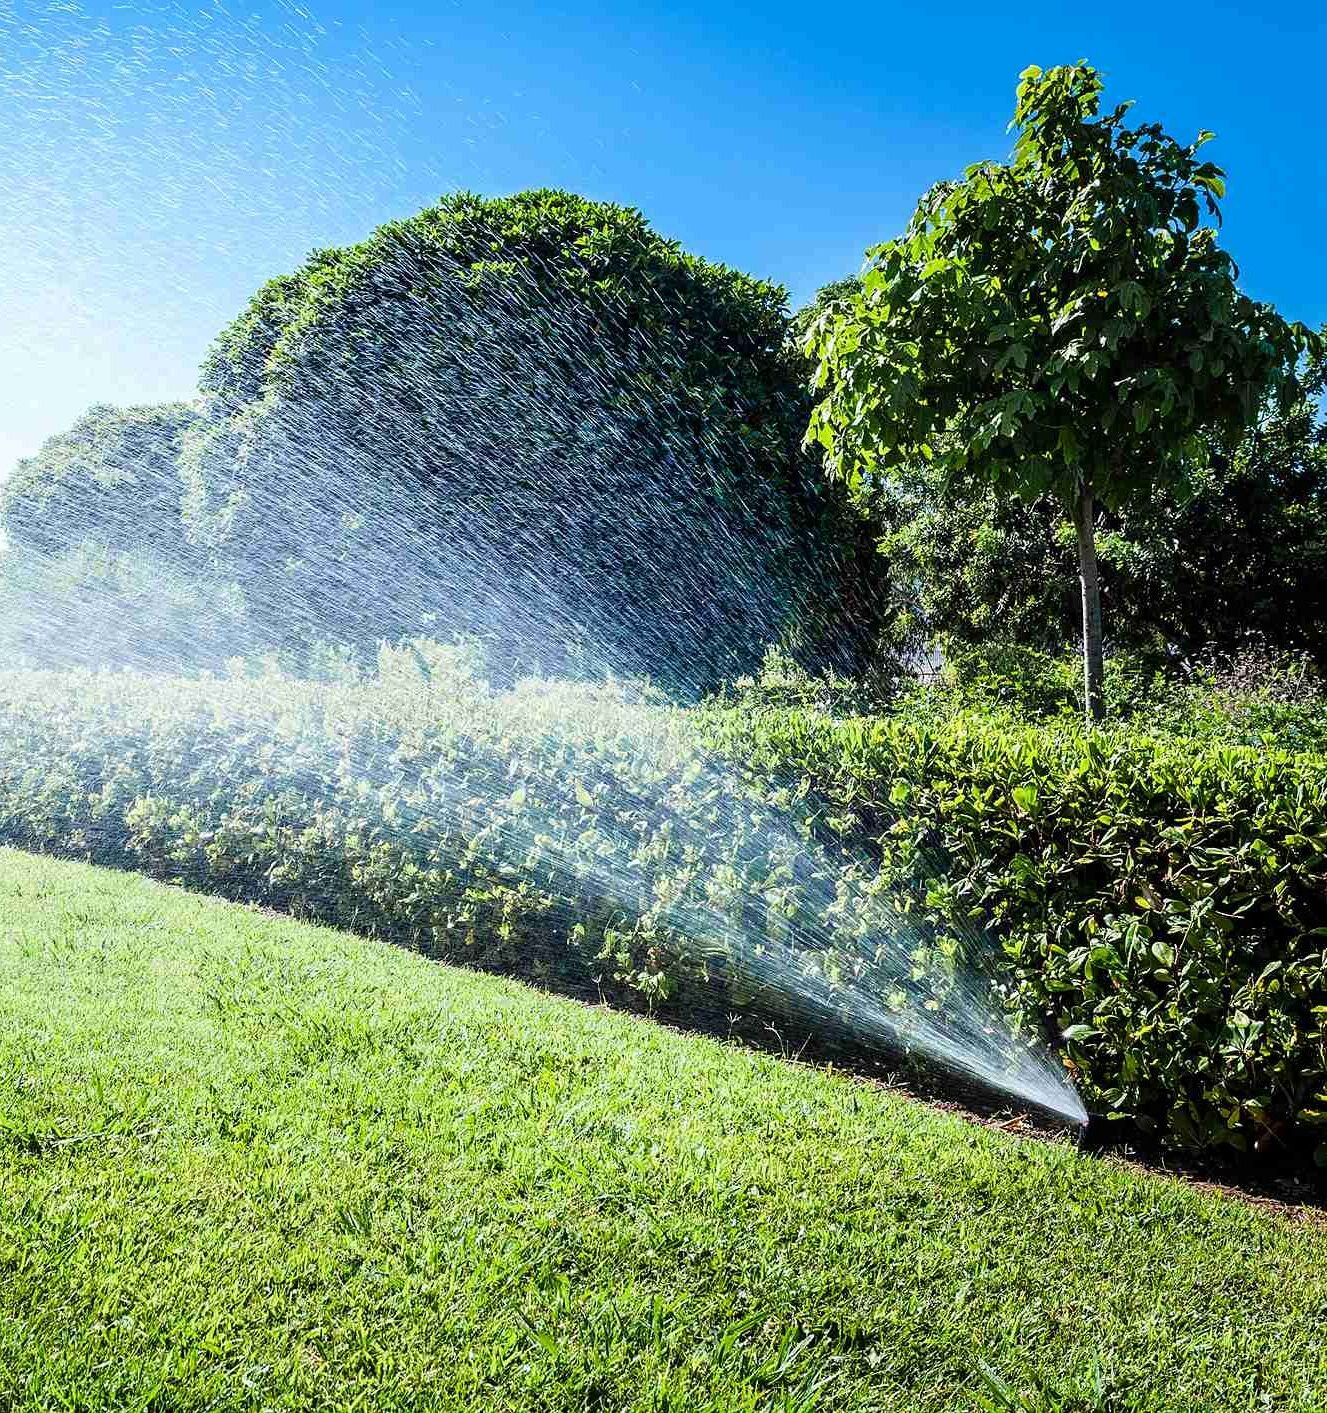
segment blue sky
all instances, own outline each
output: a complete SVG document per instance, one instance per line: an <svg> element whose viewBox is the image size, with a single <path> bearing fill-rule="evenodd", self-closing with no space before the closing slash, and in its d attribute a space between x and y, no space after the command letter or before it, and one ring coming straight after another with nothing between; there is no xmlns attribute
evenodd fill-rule
<svg viewBox="0 0 1327 1413"><path fill-rule="evenodd" d="M1087 58L1107 72L1110 98L1136 98L1136 114L1184 136L1208 126L1219 135L1209 152L1231 175L1225 234L1248 291L1315 325L1327 319L1327 163L1321 133L1322 76L1327 70L1327 5L1308 3L1183 6L953 5L933 19L915 5L643 4L368 3L364 0L0 0L0 474L93 401L128 403L189 396L204 347L264 278L295 266L312 247L349 241L459 185L493 194L546 184L632 204L695 252L786 283L796 303L859 265L864 247L899 231L922 189L981 157L1002 156L1018 70Z"/></svg>

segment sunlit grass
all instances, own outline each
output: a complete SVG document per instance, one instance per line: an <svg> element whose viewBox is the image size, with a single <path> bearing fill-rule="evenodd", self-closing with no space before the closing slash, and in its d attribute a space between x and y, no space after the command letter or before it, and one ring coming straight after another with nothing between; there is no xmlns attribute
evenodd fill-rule
<svg viewBox="0 0 1327 1413"><path fill-rule="evenodd" d="M0 1407L22 1409L969 1409L981 1406L1085 1410L1320 1409L1327 1384L1327 1229L1045 1144L992 1132L875 1089L460 971L379 944L190 895L137 878L0 851Z"/></svg>

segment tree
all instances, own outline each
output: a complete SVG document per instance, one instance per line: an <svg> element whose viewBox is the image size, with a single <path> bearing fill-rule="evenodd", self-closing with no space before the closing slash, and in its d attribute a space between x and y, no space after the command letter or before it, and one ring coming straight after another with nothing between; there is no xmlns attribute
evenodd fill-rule
<svg viewBox="0 0 1327 1413"><path fill-rule="evenodd" d="M850 276L829 283L819 289L812 301L794 313L789 324L790 336L799 355L804 356L803 351L808 336L814 323L828 310L842 301L850 301L861 294L862 284L860 276Z"/></svg>
<svg viewBox="0 0 1327 1413"><path fill-rule="evenodd" d="M1230 456L1217 450L1178 487L1165 487L1097 520L1097 543L1110 650L1128 652L1148 668L1233 655L1253 637L1276 651L1308 655L1327 670L1327 421L1311 389L1285 413L1270 409ZM1028 501L997 494L992 488L947 485L929 464L876 503L876 520L895 589L892 632L957 650L1004 644L1058 655L1081 628L1081 607L1070 587L1076 559L1074 535L1052 495Z"/></svg>
<svg viewBox="0 0 1327 1413"><path fill-rule="evenodd" d="M89 541L113 552L146 550L175 563L188 548L181 515L182 485L179 458L183 436L198 414L189 404L174 404L122 408L96 404L78 418L68 430L50 437L35 456L20 460L0 492L0 520L12 545L46 555L62 555Z"/></svg>
<svg viewBox="0 0 1327 1413"><path fill-rule="evenodd" d="M1074 526L1081 591L1085 710L1090 724L1102 716L1102 632L1095 531L1099 507L1119 511L1174 487L1217 446L1231 448L1254 422L1268 397L1282 403L1294 395L1298 357L1317 342L1309 332L1239 292L1236 267L1216 241L1224 174L1198 154L1210 133L1182 146L1155 124L1126 128L1127 103L1101 114L1102 78L1081 64L1021 74L1013 125L1018 134L1009 163L982 162L923 196L904 236L873 249L860 296L832 303L813 324L808 340L819 398L807 434L824 447L828 471L870 498L884 482L930 462L943 484L987 485L1000 497L1054 496Z"/></svg>
<svg viewBox="0 0 1327 1413"><path fill-rule="evenodd" d="M194 536L236 566L252 612L273 636L298 643L317 636L365 641L419 632L479 634L513 671L590 665L650 674L697 691L754 664L769 641L800 638L809 656L845 666L870 642L870 581L857 517L800 445L809 408L802 357L788 348L784 290L688 254L652 230L638 211L543 190L494 201L459 193L348 248L316 252L299 272L268 283L217 341L203 369L206 420L190 438L188 512Z"/></svg>

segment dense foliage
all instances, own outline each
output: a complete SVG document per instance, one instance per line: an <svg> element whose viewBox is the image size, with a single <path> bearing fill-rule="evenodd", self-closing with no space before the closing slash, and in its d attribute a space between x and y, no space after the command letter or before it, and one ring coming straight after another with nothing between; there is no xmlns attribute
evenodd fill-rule
<svg viewBox="0 0 1327 1413"><path fill-rule="evenodd" d="M977 716L916 725L902 719L834 721L815 712L769 711L757 717L734 712L716 727L716 742L746 758L755 780L795 781L828 812L843 813L878 841L883 878L902 888L921 866L934 877L922 907L933 926L960 933L979 921L1000 941L1004 987L1012 1005L1057 1033L1089 1104L1133 1120L1157 1136L1186 1145L1277 1149L1316 1138L1327 1160L1327 774L1327 758L1175 738L997 726Z"/></svg>
<svg viewBox="0 0 1327 1413"><path fill-rule="evenodd" d="M1206 745L1248 746L1288 752L1327 754L1327 681L1308 658L1274 652L1252 640L1233 654L1197 660L1181 672L1156 670L1146 658L1116 654L1106 663L1106 696L1119 727L1146 735L1198 741ZM896 683L888 711L914 722L942 723L972 711L1002 729L1071 724L1078 717L1081 669L1076 649L1053 654L997 641L952 650L932 679ZM803 687L794 705L820 703L829 697L825 687L814 693Z"/></svg>
<svg viewBox="0 0 1327 1413"><path fill-rule="evenodd" d="M1018 135L1010 162L976 164L960 182L941 182L922 198L904 236L874 249L859 292L831 301L813 323L808 344L819 360L811 435L823 445L829 469L865 495L929 462L948 484L974 484L1029 500L1050 493L1071 516L1077 535L1083 598L1087 714L1095 720L1102 711L1102 650L1094 536L1096 510L1142 502L1204 460L1209 441L1232 447L1256 419L1267 395L1294 389L1297 359L1313 343L1307 332L1239 291L1233 261L1216 243L1223 174L1198 154L1209 133L1184 146L1153 124L1126 128L1127 103L1102 114L1100 74L1084 65L1023 72L1013 119Z"/></svg>
<svg viewBox="0 0 1327 1413"><path fill-rule="evenodd" d="M317 252L298 273L269 282L217 341L202 370L208 413L187 454L192 531L238 569L253 617L284 642L336 636L363 643L418 632L480 634L516 670L597 667L649 673L689 690L712 685L755 660L769 641L796 643L809 657L853 666L872 642L871 578L862 571L857 519L823 482L799 444L808 410L801 359L789 349L783 289L694 257L654 232L636 211L544 190L495 201L457 194L350 247Z"/></svg>
<svg viewBox="0 0 1327 1413"><path fill-rule="evenodd" d="M1141 656L1157 667L1235 653L1252 637L1281 652L1305 653L1327 668L1327 421L1313 396L1316 385L1287 412L1269 411L1230 457L1217 450L1178 487L1159 489L1149 500L1100 517L1097 540L1109 651ZM1013 644L1055 654L1080 637L1074 534L1051 495L1027 502L988 489L959 491L925 467L907 483L875 501L882 543L896 594L890 630L900 641L939 641L950 651Z"/></svg>
<svg viewBox="0 0 1327 1413"><path fill-rule="evenodd" d="M800 707L714 706L701 716L554 687L496 696L464 674L454 654L432 654L425 690L411 649L384 655L381 680L328 687L273 679L190 684L124 676L8 675L0 688L0 840L25 847L81 854L398 939L448 958L715 1022L724 1015L796 1017L878 1046L867 1017L886 1005L903 1050L935 1014L942 1034L961 1036L951 1008L966 967L976 962L1030 1037L1053 1036L1090 1102L1182 1146L1298 1147L1327 1140L1327 764L1322 757L1049 728L1004 728L971 715L924 721L834 717Z"/></svg>
<svg viewBox="0 0 1327 1413"><path fill-rule="evenodd" d="M0 487L0 523L11 546L58 557L90 541L114 553L149 550L172 563L188 557L181 513L182 484L179 459L183 437L198 415L188 403L123 408L96 405L79 417L68 430L50 437L35 456L21 460Z"/></svg>
<svg viewBox="0 0 1327 1413"><path fill-rule="evenodd" d="M173 672L216 667L250 641L241 591L211 566L187 534L182 514L183 483L180 459L185 436L199 417L193 405L181 403L123 408L93 406L66 431L51 437L34 457L23 459L0 485L0 521L6 542L0 552L0 657L7 665L169 667Z"/></svg>

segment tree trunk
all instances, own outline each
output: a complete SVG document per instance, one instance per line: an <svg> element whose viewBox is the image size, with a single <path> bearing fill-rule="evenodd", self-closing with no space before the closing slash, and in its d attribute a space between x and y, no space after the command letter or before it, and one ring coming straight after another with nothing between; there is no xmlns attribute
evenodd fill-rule
<svg viewBox="0 0 1327 1413"><path fill-rule="evenodd" d="M1095 534L1095 508L1092 487L1083 486L1076 503L1074 516L1078 542L1083 618L1084 699L1086 723L1089 728L1102 720L1104 715L1102 625Z"/></svg>

